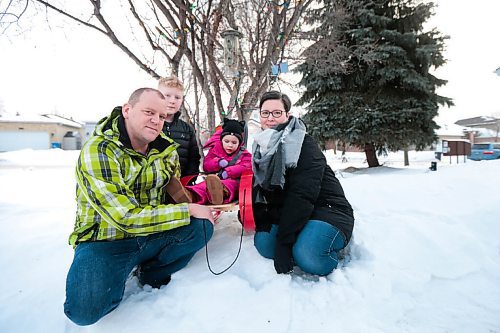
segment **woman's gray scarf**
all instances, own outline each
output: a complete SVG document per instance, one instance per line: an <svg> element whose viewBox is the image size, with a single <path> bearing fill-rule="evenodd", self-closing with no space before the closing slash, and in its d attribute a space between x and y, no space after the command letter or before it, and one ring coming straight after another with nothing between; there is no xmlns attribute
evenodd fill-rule
<svg viewBox="0 0 500 333"><path fill-rule="evenodd" d="M254 177L254 185L258 185L263 189L268 191L273 190L279 187L282 189L285 183L285 173L286 169L296 167L299 156L306 131L304 123L299 118L291 117L287 123L281 124L273 128L267 129L255 135L252 149L253 155L252 162ZM262 198L258 196L256 202L262 202Z"/></svg>

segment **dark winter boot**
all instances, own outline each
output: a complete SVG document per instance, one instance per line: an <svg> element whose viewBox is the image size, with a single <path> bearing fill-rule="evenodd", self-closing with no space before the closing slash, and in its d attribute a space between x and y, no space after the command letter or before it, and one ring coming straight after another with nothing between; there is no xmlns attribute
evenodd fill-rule
<svg viewBox="0 0 500 333"><path fill-rule="evenodd" d="M153 288L159 289L160 287L168 284L171 280L171 275L169 275L163 279L161 280L154 280L148 279L147 281L144 277L144 274L141 269L141 268L140 264L135 271L134 273L137 277L141 286L148 285L149 285Z"/></svg>

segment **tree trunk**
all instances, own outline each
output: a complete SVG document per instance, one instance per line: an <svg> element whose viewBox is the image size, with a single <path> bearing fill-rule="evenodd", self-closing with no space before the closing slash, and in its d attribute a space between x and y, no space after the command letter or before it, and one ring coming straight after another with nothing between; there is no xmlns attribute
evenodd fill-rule
<svg viewBox="0 0 500 333"><path fill-rule="evenodd" d="M367 160L368 165L371 169L371 167L376 167L380 166L378 159L376 155L375 148L373 144L374 143L366 143L364 149Z"/></svg>
<svg viewBox="0 0 500 333"><path fill-rule="evenodd" d="M404 166L409 166L409 158L408 149L404 149Z"/></svg>

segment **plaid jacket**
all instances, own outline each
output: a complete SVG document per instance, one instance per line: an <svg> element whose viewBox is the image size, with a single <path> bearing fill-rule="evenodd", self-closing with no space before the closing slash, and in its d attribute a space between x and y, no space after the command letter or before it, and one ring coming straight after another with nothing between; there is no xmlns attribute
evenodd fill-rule
<svg viewBox="0 0 500 333"><path fill-rule="evenodd" d="M110 116L100 121L93 135L85 144L81 151L76 168L77 187L76 192L77 207L75 227L69 238L69 243L74 247L81 242L101 240L115 240L137 236L143 236L183 226L190 223L188 204L165 204L165 188L172 175L180 176L179 158L176 150L177 144L162 133L157 139L150 144L147 156L135 152L131 147L121 114L121 107L116 107Z"/></svg>

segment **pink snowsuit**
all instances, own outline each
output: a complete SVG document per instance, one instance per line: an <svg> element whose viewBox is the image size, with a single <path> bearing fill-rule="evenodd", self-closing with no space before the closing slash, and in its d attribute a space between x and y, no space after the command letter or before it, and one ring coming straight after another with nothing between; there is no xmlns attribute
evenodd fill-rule
<svg viewBox="0 0 500 333"><path fill-rule="evenodd" d="M242 144L241 141L239 148L233 154L228 155L223 148L220 138L222 130L219 130L208 140L204 146L204 148L210 148L204 159L203 166L203 170L207 173L217 173L221 171L226 171L229 176L225 179L221 179L221 182L227 190L229 194L227 197L225 194L223 203L229 203L238 199L239 181L244 170L252 170L251 160L252 158L250 153L245 149L233 165L222 168L219 165L219 159L225 159L228 163L239 152ZM208 194L204 180L203 182L190 186L185 187L196 194L193 198L193 203L202 204L210 203L208 199Z"/></svg>

